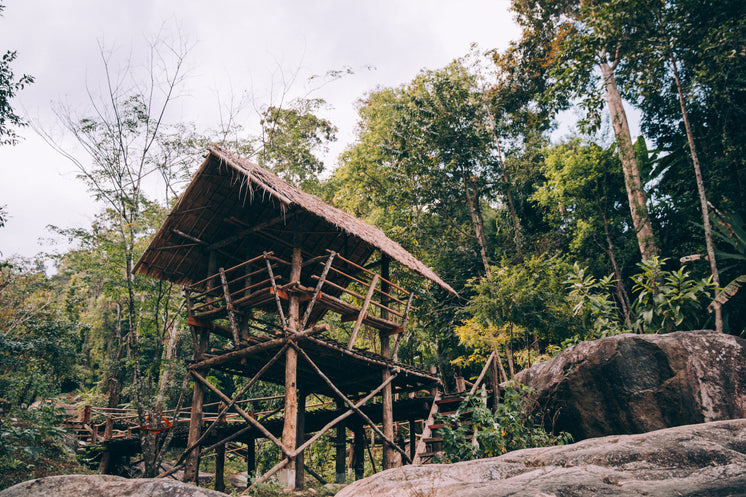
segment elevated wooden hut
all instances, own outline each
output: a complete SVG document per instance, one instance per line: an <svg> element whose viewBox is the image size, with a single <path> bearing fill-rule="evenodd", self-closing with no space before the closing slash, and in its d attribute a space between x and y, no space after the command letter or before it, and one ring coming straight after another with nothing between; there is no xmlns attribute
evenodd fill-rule
<svg viewBox="0 0 746 497"><path fill-rule="evenodd" d="M397 263L455 294L434 272L377 229L292 186L270 172L215 145L135 267L138 272L183 285L195 353L188 367L194 379L186 479L197 477L200 444L212 427L203 425L202 406L206 388L224 402L223 414L232 408L245 419L250 428L275 442L283 457L262 479L278 471L285 487L303 485L302 451L322 434L351 416L370 424L384 442L384 467L392 465L394 451L400 451L404 460L410 459L393 441L393 395L433 388L439 381L434 375L395 361L398 344L408 320L413 294L390 279L390 263ZM284 385L284 425L279 439L237 403L251 385L260 380ZM303 425L305 397L313 392L335 398L345 409L307 440ZM233 399L204 379L212 367L251 379ZM376 330L381 342L376 353L355 347L360 329ZM360 408L379 394L382 398L382 431ZM328 337L329 325L321 321L354 323L345 344ZM218 351L210 346L223 345Z"/></svg>

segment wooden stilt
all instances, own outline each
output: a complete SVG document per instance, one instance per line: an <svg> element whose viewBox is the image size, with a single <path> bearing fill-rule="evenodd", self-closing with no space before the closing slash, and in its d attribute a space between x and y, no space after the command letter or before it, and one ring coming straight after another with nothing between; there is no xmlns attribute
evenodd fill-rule
<svg viewBox="0 0 746 497"><path fill-rule="evenodd" d="M335 483L346 483L346 427L344 421L340 421L337 425L336 429L335 446ZM339 398L336 402L337 410L341 410L344 408L344 404Z"/></svg>
<svg viewBox="0 0 746 497"><path fill-rule="evenodd" d="M353 463L355 474L355 481L364 478L364 457L365 449L367 444L365 440L365 431L362 423L358 421L353 426L354 439L353 452Z"/></svg>
<svg viewBox="0 0 746 497"><path fill-rule="evenodd" d="M296 443L302 445L305 441L305 414L306 398L305 394L301 391L298 396L298 415L297 422ZM304 487L305 479L304 450L296 451L295 462L296 466L295 481L295 486L296 490L302 490Z"/></svg>
<svg viewBox="0 0 746 497"><path fill-rule="evenodd" d="M198 382L194 382L194 386L190 418L190 422L188 438L188 445L193 447L200 438L202 427L203 415L204 387L202 383ZM195 446L197 447L188 455L184 472L183 481L197 483L198 479L200 452L199 446ZM205 353L209 345L209 330L201 329L194 333L198 336L198 341L194 346L194 357L196 361Z"/></svg>
<svg viewBox="0 0 746 497"><path fill-rule="evenodd" d="M298 418L299 405L297 386L297 350L291 346L286 350L285 375L285 398L284 421L282 436L282 444L292 452L297 446ZM296 488L296 473L298 469L295 458L291 458L279 474L280 484L284 489L292 490ZM299 325L299 297L291 294L288 307L288 319L287 326L291 333L297 333ZM299 281L302 264L301 249L297 247L293 249L290 282Z"/></svg>
<svg viewBox="0 0 746 497"><path fill-rule="evenodd" d="M221 492L225 490L224 472L225 458L225 444L217 446L215 453L215 473L214 490Z"/></svg>
<svg viewBox="0 0 746 497"><path fill-rule="evenodd" d="M393 401L392 392L392 388L389 383L382 393L382 425L384 437L390 440L394 439ZM385 470L395 466L395 457L393 448L389 445L383 442L382 447L382 469ZM383 294L388 294L390 290L390 286L388 282L389 276L389 257L382 255L381 262L382 289ZM387 359L391 359L390 337L382 332L380 335L381 355ZM383 370L382 379L385 382L391 375L390 367ZM388 319L388 313L385 308L381 310L381 318ZM381 302L385 307L388 303L382 295Z"/></svg>
<svg viewBox="0 0 746 497"><path fill-rule="evenodd" d="M416 421L413 417L408 420L409 430L409 452L412 459L414 460L417 445L416 436Z"/></svg>
<svg viewBox="0 0 746 497"><path fill-rule="evenodd" d="M247 442L247 456L246 460L247 464L247 478L250 483L254 477L255 479L256 469L256 442L254 438L250 438Z"/></svg>
<svg viewBox="0 0 746 497"><path fill-rule="evenodd" d="M493 392L492 403L492 408L494 412L498 409L500 400L499 395L499 371L498 366L499 360L499 356L496 352L492 352L494 353L493 360L491 364L490 375L490 379L491 387Z"/></svg>

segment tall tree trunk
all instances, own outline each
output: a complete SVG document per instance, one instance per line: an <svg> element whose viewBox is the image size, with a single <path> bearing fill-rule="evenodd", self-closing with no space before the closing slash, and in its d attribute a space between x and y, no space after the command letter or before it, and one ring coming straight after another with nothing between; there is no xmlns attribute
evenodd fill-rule
<svg viewBox="0 0 746 497"><path fill-rule="evenodd" d="M624 174L625 184L634 228L636 233L639 249L643 259L648 259L658 254L651 223L648 213L638 164L634 150L628 123L619 91L616 84L614 73L614 67L603 59L599 64L603 77L607 106L609 110Z"/></svg>
<svg viewBox="0 0 746 497"><path fill-rule="evenodd" d="M476 237L480 247L480 254L485 272L485 276L489 276L491 272L488 257L488 252L483 220L479 206L479 197L473 183L472 179L470 179L465 171L463 174L464 187L469 208Z"/></svg>
<svg viewBox="0 0 746 497"><path fill-rule="evenodd" d="M715 252L711 229L707 199L701 171L700 164L695 146L693 134L689 120L675 56L669 42L669 60L671 64L675 81L684 124L693 165L695 172L696 183L702 212L704 230L707 253L713 280L716 286L715 295L715 299L712 304L714 309L716 331L723 332L722 305L717 301L720 285L719 273L715 256Z"/></svg>
<svg viewBox="0 0 746 497"><path fill-rule="evenodd" d="M519 264L523 262L522 245L522 237L520 221L514 203L510 181L502 154L499 138L495 129L496 124L494 116L489 106L490 105L486 105L487 113L491 121L491 131L495 144L499 162L501 167L501 176L503 180L510 213L514 229L514 240Z"/></svg>
<svg viewBox="0 0 746 497"><path fill-rule="evenodd" d="M607 244L607 248L610 262L612 266L616 282L615 285L617 297L622 308L623 317L628 328L632 329L631 306L627 292L622 280L622 276L615 258L613 246L609 232L608 223L605 213L602 212L602 216L605 236Z"/></svg>

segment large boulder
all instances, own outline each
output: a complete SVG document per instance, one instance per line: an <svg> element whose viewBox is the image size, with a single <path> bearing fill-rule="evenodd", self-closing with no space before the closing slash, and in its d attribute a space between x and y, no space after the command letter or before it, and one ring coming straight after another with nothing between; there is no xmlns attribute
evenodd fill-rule
<svg viewBox="0 0 746 497"><path fill-rule="evenodd" d="M572 445L520 450L499 457L446 465L407 466L385 471L354 483L338 493L336 497L398 497L402 496L461 497L540 496L544 497L623 496L691 497L720 496L746 496L746 420L731 420L671 428L644 434L613 436L587 440Z"/></svg>
<svg viewBox="0 0 746 497"><path fill-rule="evenodd" d="M609 435L642 433L674 426L746 417L746 340L712 331L694 331L655 335L625 334L582 343L567 349L549 361L537 364L517 375L516 379L536 390L536 410L542 414L546 429L570 432L576 440Z"/></svg>
<svg viewBox="0 0 746 497"><path fill-rule="evenodd" d="M170 479L127 479L122 477L107 475L62 475L30 480L0 491L0 497L37 497L60 496L83 497L118 497L122 496L133 497L227 497L224 493L198 487Z"/></svg>

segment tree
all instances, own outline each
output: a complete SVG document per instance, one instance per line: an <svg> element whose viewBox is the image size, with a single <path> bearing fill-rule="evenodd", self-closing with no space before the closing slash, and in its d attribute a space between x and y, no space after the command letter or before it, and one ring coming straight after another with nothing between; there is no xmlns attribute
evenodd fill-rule
<svg viewBox="0 0 746 497"><path fill-rule="evenodd" d="M625 240L622 234L631 228L622 208L624 201L624 182L614 147L605 150L593 143L584 144L577 139L547 150L545 167L546 181L532 197L549 210L558 229L567 232L570 253L579 258L593 264L595 272L612 270L616 284L616 298L627 326L632 328L631 304L624 284L620 263L626 262L627 257L623 257L618 263L620 252L624 254ZM595 254L606 252L606 264L597 264Z"/></svg>
<svg viewBox="0 0 746 497"><path fill-rule="evenodd" d="M729 75L734 67L743 69L746 56L737 54L744 44L735 33L744 32L744 8L727 1L709 5L681 0L670 2L652 0L644 2L620 2L605 14L607 25L629 23L630 19L620 20L631 15L636 29L631 34L629 43L634 46L631 57L622 69L631 98L643 106L647 126L665 116L669 121L665 127L670 127L673 121L688 150L688 158L694 170L694 184L696 188L706 251L711 273L716 286L721 286L711 225L707 189L703 164L700 159L703 141L696 135L693 118L702 121L698 127L703 130L715 123L706 121L712 113L706 108L718 106L713 100L713 80L720 85L728 79L717 73ZM717 296L713 305L715 316L715 326L718 331L723 331L722 310ZM744 112L743 98L730 99L736 112ZM731 96L733 90L717 91L719 98ZM728 189L714 194L721 198L719 203L732 202L723 198ZM732 177L732 173L726 170L721 173L727 177ZM725 89L734 83L724 83ZM737 89L735 95L742 93L742 89ZM738 191L734 197L742 197ZM710 160L717 161L711 154Z"/></svg>
<svg viewBox="0 0 746 497"><path fill-rule="evenodd" d="M101 50L105 81L105 94L100 97L89 91L90 115L80 116L65 106L58 110L58 119L88 156L80 159L47 137L48 142L76 165L94 198L106 206L106 243L118 252L112 261L124 277L124 290L122 299L115 302L117 308L116 331L125 339L117 349L114 370L110 372L109 390L110 404L117 404L120 392L123 345L132 365L132 387L140 425L153 428L161 417L164 383L153 380L166 371L159 367L163 350L164 333L169 333L169 343L173 342L176 330L170 315L175 300L170 287L157 282L153 292L143 288L144 283L133 272L135 261L144 248L145 241L164 216L146 190L146 181L160 177L167 201L179 188L173 182L189 178L183 165L195 162L197 140L174 140L166 123L166 112L182 79L182 71L187 49L183 46L171 46L162 41L151 43L148 65L143 78L138 80L138 72L130 67L125 68L123 78L113 71L112 53ZM155 432L145 430L141 439L146 477L155 476L164 451L156 446ZM150 314L160 333L148 333L144 314ZM157 382L161 387L161 392L153 392L151 386ZM154 340L155 348L141 342L145 339ZM158 212L154 220L151 212Z"/></svg>
<svg viewBox="0 0 746 497"><path fill-rule="evenodd" d="M555 110L566 108L572 99L579 99L587 114L582 124L591 129L597 127L600 121L599 109L605 99L616 139L624 175L630 211L641 255L647 259L658 252L647 207L640 170L635 153L625 111L614 73L626 54L627 33L623 30L609 30L598 11L606 7L604 2L568 0L559 1L537 0L513 0L512 7L523 30L521 39L513 45L506 57L512 57L518 61L513 72L525 69L532 77L547 79L546 84L533 86L543 90L542 103ZM598 92L603 89L603 98Z"/></svg>
<svg viewBox="0 0 746 497"><path fill-rule="evenodd" d="M270 169L287 181L307 191L318 192L320 187L319 176L324 171L324 163L314 153L320 150L326 151L325 145L335 140L337 129L331 122L314 114L324 103L324 100L301 98L293 101L288 108L270 105L264 110L261 117L262 139L258 154L259 165Z"/></svg>
<svg viewBox="0 0 746 497"><path fill-rule="evenodd" d="M11 105L11 100L15 97L17 92L21 90L27 85L33 83L34 77L24 74L17 80L10 66L17 57L17 52L8 50L4 53L0 62L0 145L16 144L18 137L13 128L27 125L23 118L16 113ZM6 7L0 3L0 16Z"/></svg>

